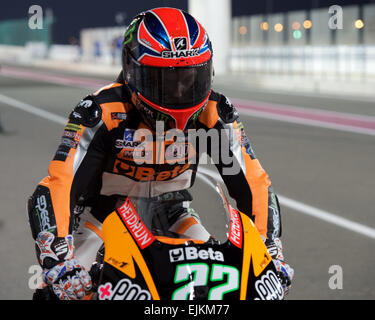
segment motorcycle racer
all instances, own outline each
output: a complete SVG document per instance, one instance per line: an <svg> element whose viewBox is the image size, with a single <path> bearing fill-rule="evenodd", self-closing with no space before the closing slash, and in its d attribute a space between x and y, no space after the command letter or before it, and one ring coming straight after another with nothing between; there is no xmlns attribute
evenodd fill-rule
<svg viewBox="0 0 375 320"><path fill-rule="evenodd" d="M237 111L228 98L211 89L214 73L212 64L213 54L211 43L206 32L199 22L186 12L172 8L157 8L142 13L136 16L125 32L122 54L122 71L116 81L81 100L73 110L64 129L60 144L49 167L49 175L40 182L28 203L28 214L33 237L36 241L37 257L44 271L44 281L50 285L59 299L82 299L92 286L88 271L102 243L101 224L107 215L120 205L135 185L152 179L153 189L160 194L169 194L168 198L160 198L158 204L165 212L171 231L207 241L210 235L201 223L198 215L189 205L192 199L188 190L194 183L200 155L205 151L212 158L239 210L251 217L267 246L287 292L294 272L285 262L282 254L280 208L277 198L267 174L256 157ZM207 133L217 132L218 140L206 139L205 150L192 141L189 133L192 129ZM159 140L160 132L164 133L170 129L184 134L169 139ZM227 149L230 161L223 156L223 149Z"/></svg>

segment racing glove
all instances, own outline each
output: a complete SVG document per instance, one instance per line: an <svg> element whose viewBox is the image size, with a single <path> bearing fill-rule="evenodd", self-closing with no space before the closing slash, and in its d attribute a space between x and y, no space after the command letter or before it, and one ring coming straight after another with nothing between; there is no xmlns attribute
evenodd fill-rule
<svg viewBox="0 0 375 320"><path fill-rule="evenodd" d="M92 286L90 275L78 261L74 258L73 253L74 248L72 234L65 237L55 237L55 235L49 232L43 231L38 234L36 241L36 246L39 262L43 269L43 277L46 284L51 285L53 291L60 300L74 300L83 299Z"/></svg>
<svg viewBox="0 0 375 320"><path fill-rule="evenodd" d="M284 296L288 294L291 287L291 283L293 279L294 275L294 269L289 266L285 261L282 250L282 241L278 238L274 238L272 241L267 239L265 243L268 251L271 256L273 260L272 260L276 268L277 274L284 290Z"/></svg>

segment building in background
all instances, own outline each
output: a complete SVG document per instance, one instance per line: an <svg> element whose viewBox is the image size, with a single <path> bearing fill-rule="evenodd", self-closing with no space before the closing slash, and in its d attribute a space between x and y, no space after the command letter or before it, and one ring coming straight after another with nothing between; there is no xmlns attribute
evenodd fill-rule
<svg viewBox="0 0 375 320"><path fill-rule="evenodd" d="M375 77L375 3L344 0L334 1L343 5L332 11L325 0L314 0L301 2L268 0L255 2L248 2L237 0L185 0L178 3L178 7L189 11L200 20L208 32L213 43L216 75L230 73L250 75L297 75L306 77L368 80ZM49 4L54 7L48 11L47 1L41 0L40 4L44 11L44 26L42 30L31 30L28 26L28 18L0 20L0 59L7 59L13 62L29 62L35 59L52 59L58 61L65 61L120 66L120 42L126 26L137 12L158 6L177 6L174 1L141 0L136 3L126 4L111 0L106 4L92 1L90 8L80 2L69 9L68 3L64 6L60 3ZM27 15L28 4L24 0L19 0L17 10ZM66 43L59 43L63 38L67 39ZM330 28L329 23L340 28Z"/></svg>
<svg viewBox="0 0 375 320"><path fill-rule="evenodd" d="M264 15L254 15L234 17L232 21L232 39L230 68L232 72L272 74L295 74L311 76L341 78L346 77L362 79L375 77L375 4L370 4L343 6L337 6Z"/></svg>

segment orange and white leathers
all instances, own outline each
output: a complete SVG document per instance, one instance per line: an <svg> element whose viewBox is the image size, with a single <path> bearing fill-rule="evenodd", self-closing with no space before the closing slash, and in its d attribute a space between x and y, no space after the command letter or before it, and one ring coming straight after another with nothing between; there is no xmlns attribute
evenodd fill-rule
<svg viewBox="0 0 375 320"><path fill-rule="evenodd" d="M152 176L154 189L163 192L170 192L189 189L194 182L201 150L190 150L184 155L186 162L182 164L159 162L139 164L133 158L137 142L133 138L134 131L141 129L149 129L135 107L135 101L128 86L120 77L117 81L101 89L84 99L74 108L64 129L61 142L49 167L49 175L40 182L29 201L28 210L29 218L34 240L40 231L47 230L53 232L57 238L63 238L70 234L74 235L75 256L82 256L82 263L88 266L100 244L100 225L108 214L116 208L117 196L126 196L139 182ZM212 145L208 143L206 153L216 160L215 164L225 183L230 195L236 202L238 209L249 216L254 222L263 239L272 239L280 236L281 224L278 202L267 174L256 157L235 108L224 95L212 91L208 102L205 108L196 120L196 128L208 132L225 130L236 139L221 137L219 144ZM231 157L231 163L223 162L220 150L224 145ZM75 213L76 207L91 207L90 211L85 210L78 220ZM225 171L231 167L238 167L237 171L226 175ZM207 237L207 232L203 227L198 232ZM192 229L200 228L198 224L193 224Z"/></svg>

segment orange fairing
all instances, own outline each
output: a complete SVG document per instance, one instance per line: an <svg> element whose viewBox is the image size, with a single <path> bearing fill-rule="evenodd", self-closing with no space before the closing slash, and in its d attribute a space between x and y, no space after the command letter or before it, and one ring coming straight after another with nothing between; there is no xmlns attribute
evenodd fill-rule
<svg viewBox="0 0 375 320"><path fill-rule="evenodd" d="M127 228L131 233L134 239L137 243L140 248L143 249L150 245L155 239L153 235L139 217L137 212L134 207L129 198L127 198L122 206L117 209L118 212L122 220L125 224Z"/></svg>
<svg viewBox="0 0 375 320"><path fill-rule="evenodd" d="M141 271L145 281L152 296L153 300L160 300L159 294L147 265L136 243L132 238L131 234L122 222L116 212L112 212L105 220L102 227L105 246L105 254L104 261L124 273L132 279L136 278L136 272L134 263L136 263Z"/></svg>
<svg viewBox="0 0 375 320"><path fill-rule="evenodd" d="M244 240L243 241L243 260L241 278L240 296L240 300L246 300L247 291L251 260L253 268L255 277L258 277L271 261L271 257L268 252L267 249L262 240L257 229L249 217L242 213L240 213L242 223Z"/></svg>

